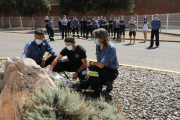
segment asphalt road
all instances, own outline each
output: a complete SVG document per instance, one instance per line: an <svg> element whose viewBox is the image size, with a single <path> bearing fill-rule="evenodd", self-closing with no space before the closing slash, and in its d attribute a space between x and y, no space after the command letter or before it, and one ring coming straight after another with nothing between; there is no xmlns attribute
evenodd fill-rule
<svg viewBox="0 0 180 120"><path fill-rule="evenodd" d="M124 41L126 42L117 42L111 41L116 47L118 59L120 64L124 64L138 66L154 68L168 70L176 71L180 71L180 61L179 63L180 57L180 52L179 54L180 48L180 43L178 42L161 42L159 48L155 48L149 49L148 47L150 44L150 42L136 41L136 44L132 45L129 45L129 40ZM34 38L33 32L25 33L14 33L6 31L1 31L0 34L0 57L8 57L21 56L23 48L24 48L25 44ZM90 39L86 40L87 39L77 39L76 37L76 42L81 45L86 49L87 53L88 59L91 59L96 60L95 51L95 46L94 42ZM61 50L61 49L65 47L64 41L62 39L61 41L61 36L55 36L55 42L50 42L51 45L54 49L57 55Z"/></svg>

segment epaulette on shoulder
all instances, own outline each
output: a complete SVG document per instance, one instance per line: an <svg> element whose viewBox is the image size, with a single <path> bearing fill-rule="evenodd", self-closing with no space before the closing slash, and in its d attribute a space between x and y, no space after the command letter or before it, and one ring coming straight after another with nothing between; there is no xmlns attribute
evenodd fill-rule
<svg viewBox="0 0 180 120"><path fill-rule="evenodd" d="M109 48L112 46L109 44L106 46Z"/></svg>

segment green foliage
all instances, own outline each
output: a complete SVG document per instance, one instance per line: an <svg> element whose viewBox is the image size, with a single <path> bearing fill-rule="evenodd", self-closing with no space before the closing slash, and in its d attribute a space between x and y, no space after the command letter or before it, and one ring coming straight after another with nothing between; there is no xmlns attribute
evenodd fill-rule
<svg viewBox="0 0 180 120"><path fill-rule="evenodd" d="M93 4L91 0L58 0L59 2L59 8L61 12L62 15L65 15L63 14L67 15L71 12L69 11L73 11L75 14L78 13L83 15L87 12L93 9Z"/></svg>
<svg viewBox="0 0 180 120"><path fill-rule="evenodd" d="M16 0L16 8L15 12L16 11L21 15L25 17L28 16L28 17L37 16L41 13L43 13L48 14L51 9L50 0Z"/></svg>
<svg viewBox="0 0 180 120"><path fill-rule="evenodd" d="M0 0L0 12L3 13L7 14L14 10L15 6L15 1L17 0Z"/></svg>
<svg viewBox="0 0 180 120"><path fill-rule="evenodd" d="M95 100L91 98L86 99L81 95L70 89L60 84L58 88L56 89L52 89L48 87L43 87L42 91L38 91L37 90L35 94L30 94L28 98L28 99L25 100L23 119L28 120L35 120L33 119L40 120L68 120L87 120L92 119L95 115L95 117L100 119L115 120L122 120L124 119L122 115L118 109L117 106L111 106L106 101L105 103L103 98L101 98L97 100Z"/></svg>
<svg viewBox="0 0 180 120"><path fill-rule="evenodd" d="M113 13L115 11L119 12L124 11L129 12L133 12L134 4L134 0L101 0L95 1L97 0L94 1L95 3L94 2L95 6L95 11L98 11L102 14L107 14L109 12Z"/></svg>
<svg viewBox="0 0 180 120"><path fill-rule="evenodd" d="M75 14L78 13L83 15L87 12L92 10L93 11L97 11L102 14L107 14L109 12L113 13L114 11L118 11L118 12L122 11L133 12L134 4L134 0L58 0L59 2L59 8L61 12L61 14L65 14L68 15L72 10Z"/></svg>

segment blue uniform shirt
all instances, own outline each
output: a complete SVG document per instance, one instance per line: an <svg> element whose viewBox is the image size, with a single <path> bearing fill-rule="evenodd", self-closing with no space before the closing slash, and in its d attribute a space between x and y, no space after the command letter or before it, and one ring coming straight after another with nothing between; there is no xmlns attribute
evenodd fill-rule
<svg viewBox="0 0 180 120"><path fill-rule="evenodd" d="M97 20L96 22L97 24L97 28L101 27L100 26L99 21L101 20Z"/></svg>
<svg viewBox="0 0 180 120"><path fill-rule="evenodd" d="M79 23L79 21L77 20L73 20L72 24L75 26L77 26Z"/></svg>
<svg viewBox="0 0 180 120"><path fill-rule="evenodd" d="M152 30L159 30L161 27L161 21L158 19L157 21L153 20L152 21Z"/></svg>
<svg viewBox="0 0 180 120"><path fill-rule="evenodd" d="M92 24L92 27L95 28L97 27L97 22L94 20ZM96 25L96 27L93 26Z"/></svg>
<svg viewBox="0 0 180 120"><path fill-rule="evenodd" d="M54 24L52 20L49 20L49 26L52 31L54 27Z"/></svg>
<svg viewBox="0 0 180 120"><path fill-rule="evenodd" d="M119 29L125 29L125 25L119 25ZM126 21L125 20L121 20L118 22L122 23L126 23Z"/></svg>
<svg viewBox="0 0 180 120"><path fill-rule="evenodd" d="M102 26L102 23L105 21L102 19L100 20L99 21L99 25Z"/></svg>
<svg viewBox="0 0 180 120"><path fill-rule="evenodd" d="M117 69L119 66L118 60L117 58L116 49L114 45L110 43L108 45L104 45L102 49L100 50L99 44L98 46L97 44L96 49L97 61L102 63L107 67L111 69Z"/></svg>
<svg viewBox="0 0 180 120"><path fill-rule="evenodd" d="M63 26L64 25L68 25L67 24L63 24L63 22L67 22L67 19L62 18L61 22Z"/></svg>
<svg viewBox="0 0 180 120"><path fill-rule="evenodd" d="M113 24L114 28L118 27L117 26L117 20L115 21L114 19Z"/></svg>
<svg viewBox="0 0 180 120"><path fill-rule="evenodd" d="M22 55L21 57L24 58L30 58L34 60L34 62L35 60L37 64L40 63L43 58L44 55L46 51L50 53L53 53L54 55L55 52L46 39L44 39L41 45L41 49L39 48L35 41L35 39L31 41L26 44L23 50Z"/></svg>

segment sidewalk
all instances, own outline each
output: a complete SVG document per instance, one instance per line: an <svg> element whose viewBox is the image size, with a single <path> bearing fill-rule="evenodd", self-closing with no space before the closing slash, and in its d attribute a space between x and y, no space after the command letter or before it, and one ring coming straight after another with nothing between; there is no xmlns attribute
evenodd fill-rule
<svg viewBox="0 0 180 120"><path fill-rule="evenodd" d="M162 42L180 42L180 31L179 29L179 33L178 35L178 30L174 30L175 33L174 34L170 33L167 34L164 32L166 32L165 30L161 30L161 32L159 36L160 38L158 39ZM30 28L24 28L26 29L18 28L13 28L9 29L0 29L0 32L18 33L25 34L32 34L34 33L34 29ZM136 40L144 41L144 36L142 30L138 30L136 33ZM60 36L59 30L60 29L56 28L54 29L55 33L54 35L56 36ZM150 41L151 37L151 32L150 29L147 35L147 41ZM128 40L129 40L129 31L126 31L125 34L125 39ZM42 28L45 32L46 34L46 29L44 28ZM172 30L171 30L172 33L174 31ZM109 38L113 38L112 36ZM169 32L170 32L170 30L168 30Z"/></svg>

